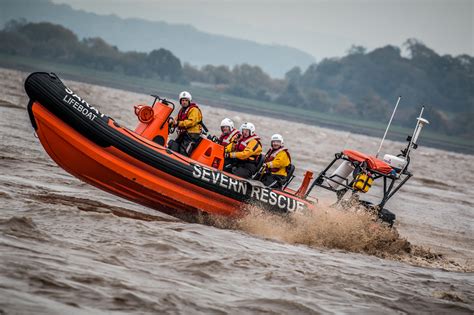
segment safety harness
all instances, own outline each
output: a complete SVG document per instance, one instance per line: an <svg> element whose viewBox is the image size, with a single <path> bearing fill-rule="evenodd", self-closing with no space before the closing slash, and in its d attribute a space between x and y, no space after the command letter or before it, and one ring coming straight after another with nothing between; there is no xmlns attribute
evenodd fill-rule
<svg viewBox="0 0 474 315"><path fill-rule="evenodd" d="M282 151L285 151L288 156L291 165L291 156L289 153L288 149L282 146L279 149L275 150L272 148L266 153L264 162L266 163L269 162L273 161L278 154L279 153ZM275 173L279 171L279 168L270 168L269 171L273 173Z"/></svg>
<svg viewBox="0 0 474 315"><path fill-rule="evenodd" d="M260 138L256 135L254 133L254 135L247 138L241 138L237 143L235 147L236 151L240 152L244 151L247 146L252 140L256 140L257 142L253 148L252 147L252 151L254 151L259 147L257 146L261 146ZM248 158L248 160L253 161L255 161L257 157L256 156L252 156Z"/></svg>
<svg viewBox="0 0 474 315"><path fill-rule="evenodd" d="M239 133L239 130L235 129L233 129L230 133L226 135L222 134L219 138L219 143L225 147L230 144L233 137Z"/></svg>
<svg viewBox="0 0 474 315"><path fill-rule="evenodd" d="M179 122L188 119L188 115L190 111L192 108L196 108L201 112L199 108L196 103L190 103L190 105L186 107L183 107L179 110L177 118L177 123L179 126ZM178 127L178 132L181 133L185 132L188 130L184 127ZM198 123L203 129L207 131L202 121L202 113L201 115L201 121L198 122Z"/></svg>

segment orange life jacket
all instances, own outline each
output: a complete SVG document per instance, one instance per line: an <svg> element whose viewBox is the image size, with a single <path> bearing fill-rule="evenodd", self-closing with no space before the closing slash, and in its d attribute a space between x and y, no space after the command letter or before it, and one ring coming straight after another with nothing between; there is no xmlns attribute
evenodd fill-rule
<svg viewBox="0 0 474 315"><path fill-rule="evenodd" d="M193 108L197 108L200 112L200 110L196 103L189 103L191 104L186 107L183 107L179 110L177 118L177 123L178 123L187 119L188 119L188 115L190 111ZM181 133L186 131L186 128L184 127L178 127L178 132Z"/></svg>
<svg viewBox="0 0 474 315"><path fill-rule="evenodd" d="M288 156L291 165L291 157L287 148L286 148L282 146L279 149L275 150L273 148L269 149L269 150L265 156L265 157L264 163L270 162L274 160L278 153L282 152L280 151L285 151ZM278 172L279 170L279 168L270 168L269 171L273 173Z"/></svg>
<svg viewBox="0 0 474 315"><path fill-rule="evenodd" d="M239 130L235 129L233 129L230 133L226 135L222 134L219 138L219 143L225 147L230 144L231 141L234 136L240 133Z"/></svg>

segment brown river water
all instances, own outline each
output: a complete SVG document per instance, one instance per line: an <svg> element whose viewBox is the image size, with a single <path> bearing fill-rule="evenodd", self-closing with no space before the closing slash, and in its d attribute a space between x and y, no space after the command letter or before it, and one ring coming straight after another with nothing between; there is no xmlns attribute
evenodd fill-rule
<svg viewBox="0 0 474 315"><path fill-rule="evenodd" d="M250 208L248 216L234 222L216 219L213 225L189 223L140 206L101 191L76 179L57 166L48 156L35 136L26 112L27 98L23 88L26 73L0 68L0 314L142 314L147 313L180 314L246 314L383 313L387 314L414 313L474 313L474 177L473 172L474 156L444 151L421 146L412 156L411 170L415 175L386 206L398 216L394 229L379 225L364 211L341 211L328 206L333 202L329 194L315 189L311 195L319 199L320 210L311 215L296 214L291 220ZM273 132L283 133L297 169L293 187L298 187L304 170L320 171L342 149L353 149L374 154L381 139L206 106L202 106L207 126L216 132L221 118L230 117L238 124L247 121L254 121L259 135L267 142ZM149 96L67 80L68 85L104 113L133 129L137 121L133 113L133 104L152 102ZM387 140L381 153L397 154L406 144Z"/></svg>

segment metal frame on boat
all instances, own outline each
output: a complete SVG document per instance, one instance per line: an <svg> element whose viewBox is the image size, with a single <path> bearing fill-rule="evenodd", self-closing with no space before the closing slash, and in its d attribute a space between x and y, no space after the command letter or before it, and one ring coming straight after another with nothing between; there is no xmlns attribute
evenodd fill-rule
<svg viewBox="0 0 474 315"><path fill-rule="evenodd" d="M408 169L410 162L410 152L418 147L417 140L424 125L429 124L428 120L422 118L424 107L422 107L417 123L412 136L407 136L408 146L396 156L385 154L383 161L379 160L378 156L382 147L383 143L400 100L399 98L391 117L378 151L375 156L366 155L356 151L348 150L335 154L334 158L324 170L320 172L311 185L305 195L307 197L315 186L317 186L335 193L337 197L337 203L341 202L346 193L350 191L353 195L367 192L373 181L383 178L382 199L375 205L368 201L358 200L361 204L375 208L381 218L391 224L395 219L395 215L383 207L413 175ZM337 161L342 161L338 168L330 174L328 174L329 170L334 166ZM365 175L361 185L357 185L361 174Z"/></svg>

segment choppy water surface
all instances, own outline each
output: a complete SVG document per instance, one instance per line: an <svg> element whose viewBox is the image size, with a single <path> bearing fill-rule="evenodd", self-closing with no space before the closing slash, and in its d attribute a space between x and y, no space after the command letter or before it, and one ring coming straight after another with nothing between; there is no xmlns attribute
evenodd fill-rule
<svg viewBox="0 0 474 315"><path fill-rule="evenodd" d="M25 110L28 101L22 87L26 73L0 69L0 314L185 313L394 313L447 312L472 314L474 310L473 184L472 168L474 157L422 147L413 155L412 168L415 176L387 206L398 218L395 231L376 225L365 212L342 213L327 206L331 201L327 195L315 190L313 195L319 198L321 210L313 215L298 215L290 220L261 213L258 209L250 209L250 215L236 222L216 221L214 226L187 223L107 194L77 180L55 165L35 138ZM345 148L371 153L377 149L379 139L203 106L207 126L217 127L223 117L231 117L238 123L249 120L256 124L258 133L267 141L273 132L283 133L298 170L294 185L298 185L304 169L320 170L339 151ZM67 82L73 89L104 112L131 128L136 124L131 105L151 101L148 96L74 82ZM395 154L405 144L387 141L384 152Z"/></svg>

